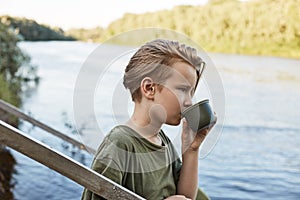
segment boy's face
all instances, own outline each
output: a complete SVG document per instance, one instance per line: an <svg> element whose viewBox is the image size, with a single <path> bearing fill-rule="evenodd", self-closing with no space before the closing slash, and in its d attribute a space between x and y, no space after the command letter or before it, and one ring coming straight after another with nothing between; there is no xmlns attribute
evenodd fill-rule
<svg viewBox="0 0 300 200"><path fill-rule="evenodd" d="M156 95L155 99L156 103L160 104L163 108L166 116L165 123L171 125L178 125L181 120L181 114L183 110L192 104L192 98L194 94L195 86L197 78L196 71L194 67L184 62L175 62L170 68L172 71L172 75L165 82L161 91Z"/></svg>

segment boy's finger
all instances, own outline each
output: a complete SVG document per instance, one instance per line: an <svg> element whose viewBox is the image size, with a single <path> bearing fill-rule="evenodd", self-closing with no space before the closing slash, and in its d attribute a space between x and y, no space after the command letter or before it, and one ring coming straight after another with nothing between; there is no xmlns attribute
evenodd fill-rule
<svg viewBox="0 0 300 200"><path fill-rule="evenodd" d="M188 128L188 124L186 119L181 120L183 121L183 125L182 126L183 130L186 130Z"/></svg>

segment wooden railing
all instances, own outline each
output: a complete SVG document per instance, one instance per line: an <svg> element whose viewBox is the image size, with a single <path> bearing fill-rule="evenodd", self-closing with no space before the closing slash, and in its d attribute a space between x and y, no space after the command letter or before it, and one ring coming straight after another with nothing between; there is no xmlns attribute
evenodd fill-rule
<svg viewBox="0 0 300 200"><path fill-rule="evenodd" d="M50 147L32 138L18 129L0 120L0 144L7 146L29 157L67 177L91 191L107 199L138 200L144 200L144 199L131 191L121 186L91 169L53 149ZM82 144L73 139L61 134L53 129L35 120L8 104L0 100L0 108L6 111L30 122L32 122L36 125L44 129L51 130L51 133L55 131L55 135L77 146L81 147Z"/></svg>
<svg viewBox="0 0 300 200"><path fill-rule="evenodd" d="M76 140L56 130L41 122L26 114L17 108L10 104L9 104L2 100L0 100L0 108L8 113L26 121L27 121L36 126L62 139L63 140L68 142L79 148L87 151L94 154L96 151L96 150L92 148L87 146Z"/></svg>

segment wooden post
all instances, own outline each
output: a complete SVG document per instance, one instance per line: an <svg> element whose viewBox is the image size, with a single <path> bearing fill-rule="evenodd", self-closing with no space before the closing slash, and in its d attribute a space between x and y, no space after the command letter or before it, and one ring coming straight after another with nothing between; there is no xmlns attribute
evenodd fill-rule
<svg viewBox="0 0 300 200"><path fill-rule="evenodd" d="M50 127L45 124L40 122L33 118L27 115L14 106L9 104L2 100L0 100L0 109L1 109L17 117L27 121L36 126L58 137L76 146L81 149L83 149L93 154L95 154L96 150L83 144L72 138Z"/></svg>
<svg viewBox="0 0 300 200"><path fill-rule="evenodd" d="M143 198L125 188L115 183L109 179L92 170L76 161L66 156L38 141L30 137L24 133L19 130L0 120L0 144L6 145L48 167L71 179L91 191L107 199L134 200L141 200L145 198Z"/></svg>

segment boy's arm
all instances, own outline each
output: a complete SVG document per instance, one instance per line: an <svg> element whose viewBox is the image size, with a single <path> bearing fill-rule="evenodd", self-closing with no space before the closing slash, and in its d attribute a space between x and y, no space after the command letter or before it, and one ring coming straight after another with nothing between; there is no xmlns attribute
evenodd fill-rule
<svg viewBox="0 0 300 200"><path fill-rule="evenodd" d="M192 199L196 199L198 187L198 159L199 149L195 150L187 150L183 153L182 160L182 166L177 187L177 193L185 196Z"/></svg>
<svg viewBox="0 0 300 200"><path fill-rule="evenodd" d="M179 180L177 186L177 193L186 196L187 198L196 199L198 190L198 162L199 148L201 144L204 140L207 134L208 134L212 127L203 130L198 133L193 132L187 125L187 121L183 120L182 144L182 167L180 173Z"/></svg>

